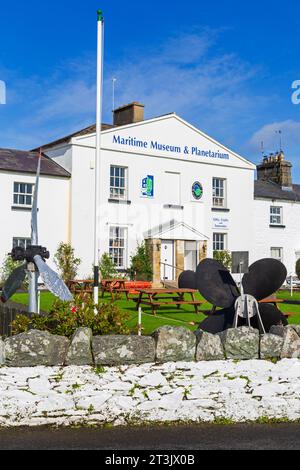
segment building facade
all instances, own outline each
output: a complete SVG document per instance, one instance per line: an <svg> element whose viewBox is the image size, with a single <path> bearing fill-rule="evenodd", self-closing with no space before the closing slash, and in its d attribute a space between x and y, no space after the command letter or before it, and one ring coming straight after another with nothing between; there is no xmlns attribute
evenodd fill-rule
<svg viewBox="0 0 300 470"><path fill-rule="evenodd" d="M297 200L295 187L284 188L285 181L278 179L270 182L271 175L265 167L258 174L260 179L255 183L255 165L216 141L173 113L148 120L143 118L144 108L140 103L133 103L114 111L114 125L103 125L101 151L99 204L99 256L108 252L121 272L129 268L131 257L140 243L145 240L150 249L154 271L154 282L158 284L163 280L176 280L182 269L195 269L201 259L223 250L249 252L250 263L262 257L281 257L290 270L294 270L300 192ZM40 241L54 254L60 241L71 243L82 262L79 277L91 276L93 259L95 157L95 125L44 146L39 209ZM22 165L16 162L16 151L0 150L0 171L2 199L5 203L4 225L1 231L1 256L10 251L12 243L26 243L30 235L30 209L37 158L36 152L22 152ZM281 155L282 168L287 168ZM270 191L276 189L276 199Z"/></svg>

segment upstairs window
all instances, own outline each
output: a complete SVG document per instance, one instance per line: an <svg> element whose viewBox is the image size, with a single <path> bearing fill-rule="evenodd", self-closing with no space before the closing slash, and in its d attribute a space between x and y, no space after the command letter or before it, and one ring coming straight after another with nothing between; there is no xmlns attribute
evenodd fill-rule
<svg viewBox="0 0 300 470"><path fill-rule="evenodd" d="M34 185L29 183L23 183L15 182L14 185L13 200L13 204L16 206L21 206L30 207L32 206L33 198L33 193Z"/></svg>
<svg viewBox="0 0 300 470"><path fill-rule="evenodd" d="M225 208L226 206L226 180L221 178L213 178L213 207L220 208Z"/></svg>
<svg viewBox="0 0 300 470"><path fill-rule="evenodd" d="M127 200L127 168L123 167L115 166L110 166L110 198L118 200Z"/></svg>
<svg viewBox="0 0 300 470"><path fill-rule="evenodd" d="M270 211L270 224L273 225L282 225L283 223L283 212L282 207L279 207L271 206Z"/></svg>

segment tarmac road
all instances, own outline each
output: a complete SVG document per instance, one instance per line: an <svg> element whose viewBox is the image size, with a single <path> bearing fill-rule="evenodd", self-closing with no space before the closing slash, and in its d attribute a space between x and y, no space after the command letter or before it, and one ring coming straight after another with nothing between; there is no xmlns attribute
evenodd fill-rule
<svg viewBox="0 0 300 470"><path fill-rule="evenodd" d="M186 450L300 450L300 424L279 424L277 425L237 425L231 426L207 425L163 427L129 428L75 428L77 429L27 428L0 429L0 450L54 450L58 449L71 450Z"/></svg>

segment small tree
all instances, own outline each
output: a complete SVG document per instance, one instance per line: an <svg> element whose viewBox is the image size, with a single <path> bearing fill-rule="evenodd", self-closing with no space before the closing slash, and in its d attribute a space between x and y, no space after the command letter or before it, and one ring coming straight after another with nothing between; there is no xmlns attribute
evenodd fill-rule
<svg viewBox="0 0 300 470"><path fill-rule="evenodd" d="M75 251L70 244L61 242L54 256L54 260L60 272L60 274L64 281L67 283L72 280L75 279L78 271L78 268L81 262L81 259L75 257Z"/></svg>
<svg viewBox="0 0 300 470"><path fill-rule="evenodd" d="M215 251L214 254L214 258L215 260L220 262L223 266L229 270L231 269L232 265L232 257L230 252L228 251Z"/></svg>
<svg viewBox="0 0 300 470"><path fill-rule="evenodd" d="M300 259L298 259L296 263L296 273L299 280L300 278Z"/></svg>
<svg viewBox="0 0 300 470"><path fill-rule="evenodd" d="M142 279L140 280L151 281L153 276L153 271L150 253L148 248L144 242L138 246L136 252L131 258L131 262L130 271L131 278Z"/></svg>
<svg viewBox="0 0 300 470"><path fill-rule="evenodd" d="M116 266L112 260L109 254L110 253L104 253L101 258L99 265L100 274L102 279L110 279L114 278L118 276L118 272Z"/></svg>

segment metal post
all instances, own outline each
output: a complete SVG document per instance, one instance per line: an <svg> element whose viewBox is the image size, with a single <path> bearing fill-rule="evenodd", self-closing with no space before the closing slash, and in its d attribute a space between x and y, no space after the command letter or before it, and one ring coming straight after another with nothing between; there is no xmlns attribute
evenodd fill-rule
<svg viewBox="0 0 300 470"><path fill-rule="evenodd" d="M37 297L38 279L38 274L35 267L34 263L28 263L27 267L29 274L29 313L33 313L37 314L38 312L38 301Z"/></svg>
<svg viewBox="0 0 300 470"><path fill-rule="evenodd" d="M94 225L94 285L93 294L94 304L98 306L99 298L99 227L100 219L99 221L100 198L100 174L101 176L100 168L101 160L100 156L101 150L101 133L102 111L102 95L103 73L103 41L104 21L102 11L98 9L97 16L98 20L97 27L97 39L98 43L97 50L97 87L96 110L96 146L95 169L95 202Z"/></svg>
<svg viewBox="0 0 300 470"><path fill-rule="evenodd" d="M138 336L142 336L142 309L143 308L139 307L138 320Z"/></svg>

